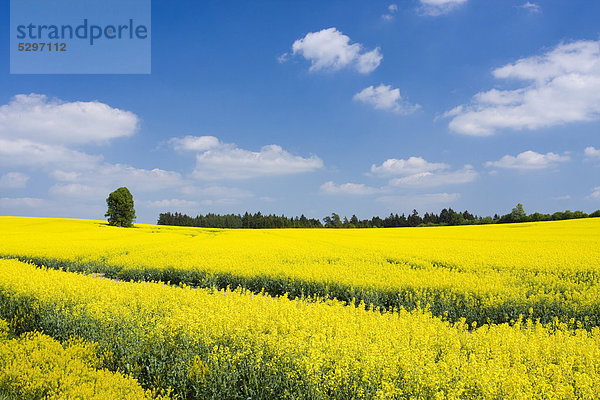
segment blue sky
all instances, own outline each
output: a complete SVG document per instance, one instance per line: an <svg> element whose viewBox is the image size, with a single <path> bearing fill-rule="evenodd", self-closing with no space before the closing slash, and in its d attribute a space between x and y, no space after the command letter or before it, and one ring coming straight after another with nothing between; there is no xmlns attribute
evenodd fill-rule
<svg viewBox="0 0 600 400"><path fill-rule="evenodd" d="M9 73L9 31L1 31L0 50L6 57L0 76L0 215L43 216L103 219L108 192L126 185L135 197L138 222L154 223L161 211L181 211L189 214L255 211L322 218L332 212L364 218L392 213L436 211L449 207L482 215L508 212L520 201L527 212L578 209L589 212L600 208L600 25L600 3L589 1L428 0L366 1L171 2L152 1L152 74L78 74L18 75ZM4 1L0 16L3 27L9 25L9 4Z"/></svg>

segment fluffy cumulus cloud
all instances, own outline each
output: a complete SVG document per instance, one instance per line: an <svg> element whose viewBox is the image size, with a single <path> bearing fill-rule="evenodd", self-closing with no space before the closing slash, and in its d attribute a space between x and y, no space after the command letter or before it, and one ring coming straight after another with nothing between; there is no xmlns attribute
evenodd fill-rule
<svg viewBox="0 0 600 400"><path fill-rule="evenodd" d="M453 10L459 6L467 2L467 0L420 0L420 10L422 14L430 16L437 16L445 14Z"/></svg>
<svg viewBox="0 0 600 400"><path fill-rule="evenodd" d="M0 188L4 189L25 187L30 176L18 170L20 166L35 174L46 175L49 179L47 198L21 197L2 197L0 203L3 208L16 210L34 208L41 214L64 215L66 207L75 214L100 217L106 196L117 187L126 186L134 193L136 204L147 211L170 207L191 210L196 206L225 205L236 204L255 195L245 190L214 185L197 188L194 180L177 172L158 168L144 169L122 163L109 163L100 155L92 155L78 149L78 145L107 143L110 139L131 135L137 130L138 118L132 112L120 110L98 102L67 102L50 99L42 95L18 95L0 109L0 168L5 171L0 176ZM265 146L258 151L243 150L232 144L222 143L215 136L188 136L173 139L168 143L178 151L194 152L197 160L192 177L204 179L239 179L313 171L322 167L324 163L316 156L303 157L292 154L277 145Z"/></svg>
<svg viewBox="0 0 600 400"><path fill-rule="evenodd" d="M201 179L245 179L263 176L284 175L315 171L323 166L322 160L315 156L307 158L291 154L278 145L268 145L263 147L257 152L236 148L224 148L216 150L211 150L197 155L194 176Z"/></svg>
<svg viewBox="0 0 600 400"><path fill-rule="evenodd" d="M440 163L430 162L420 157L410 157L407 159L389 159L385 161L380 165L372 165L370 170L371 174L391 178L388 182L387 189L400 188L422 188L449 185L465 184L473 181L477 179L479 175L471 165L465 165L462 169L449 171L450 166L445 163Z"/></svg>
<svg viewBox="0 0 600 400"><path fill-rule="evenodd" d="M458 133L477 136L486 136L494 134L498 129L533 130L567 123L596 120L600 118L600 41L577 41L570 43L562 43L543 55L528 57L494 70L493 74L494 78L515 81L522 81L525 85L519 88L502 90L494 89L476 94L471 103L459 106L444 114L452 118L449 124L451 130Z"/></svg>
<svg viewBox="0 0 600 400"><path fill-rule="evenodd" d="M159 183L166 178L159 170L146 171L123 165L105 163L102 156L88 154L71 147L75 145L85 143L101 143L113 138L132 135L138 128L138 117L129 111L120 110L98 102L66 102L49 98L44 95L16 95L9 103L0 107L0 165L8 165L12 167L25 167L42 170L58 181L66 181L83 185L108 186L118 183L119 178L128 178L126 182L144 186L148 181L157 179ZM86 188L73 186L55 187L53 194L63 193L70 194L86 194ZM169 174L166 179L173 179L175 175Z"/></svg>
<svg viewBox="0 0 600 400"><path fill-rule="evenodd" d="M284 175L314 171L324 166L322 160L316 156L304 157L291 154L278 145L271 145L263 146L258 152L239 148L234 144L221 143L217 138L215 142L207 136L195 137L189 136L182 139L175 138L170 141L175 148L197 151L196 160L196 166L192 176L196 178L206 180L231 179L245 179L266 176ZM210 143L210 147L205 147L203 143ZM186 147L181 143L187 143Z"/></svg>
<svg viewBox="0 0 600 400"><path fill-rule="evenodd" d="M526 170L539 170L554 167L559 163L568 161L570 157L566 155L561 155L551 152L545 154L541 154L533 151L525 151L516 156L506 155L497 161L489 161L485 163L486 167L493 167L509 169Z"/></svg>
<svg viewBox="0 0 600 400"><path fill-rule="evenodd" d="M401 175L411 175L445 169L449 168L449 165L444 163L432 163L427 161L421 157L410 157L407 159L396 159L392 158L385 161L380 165L378 166L374 164L371 167L371 173L384 176Z"/></svg>
<svg viewBox="0 0 600 400"><path fill-rule="evenodd" d="M378 67L383 57L378 47L372 50L366 50L360 43L352 43L349 37L333 27L316 32L311 32L307 34L302 38L295 41L292 46L292 55L298 55L303 57L311 62L310 71L328 70L333 71L339 70L345 68L353 68L363 74L370 73ZM280 57L280 61L284 61L287 55Z"/></svg>
<svg viewBox="0 0 600 400"><path fill-rule="evenodd" d="M29 176L25 174L17 172L9 172L3 175L0 175L0 188L24 188L29 180Z"/></svg>
<svg viewBox="0 0 600 400"><path fill-rule="evenodd" d="M584 153L587 158L599 158L600 160L600 149L597 149L592 146L590 146L585 148Z"/></svg>
<svg viewBox="0 0 600 400"><path fill-rule="evenodd" d="M465 167L457 171L445 172L422 172L415 174L393 179L389 182L389 186L400 186L407 187L411 186L426 187L461 184L472 182L478 177L478 173L470 165L466 165Z"/></svg>
<svg viewBox="0 0 600 400"><path fill-rule="evenodd" d="M102 156L88 154L71 148L77 144L104 142L113 138L132 135L137 129L138 119L136 115L128 111L120 110L98 102L67 102L51 99L43 95L16 95L9 103L0 107L0 166L24 167L45 172L60 183L51 187L49 193L54 196L66 196L82 198L104 195L116 187L126 185L133 189L141 191L159 190L175 186L183 182L179 173L158 169L145 170L122 164L112 164L105 162ZM23 185L26 180L23 174L15 173L1 177L3 186L14 186ZM189 143L184 140L180 145L200 147L201 143Z"/></svg>
<svg viewBox="0 0 600 400"><path fill-rule="evenodd" d="M111 139L133 135L137 129L139 121L135 114L98 102L67 102L49 98L43 95L16 95L9 103L0 107L0 168L11 171L0 175L0 188L21 188L26 186L29 176L18 170L25 167L29 173L46 175L50 179L47 198L21 197L1 197L0 207L20 212L24 209L35 208L37 214L62 215L101 216L105 197L117 187L126 186L133 192L142 207L151 205L143 198L160 191L172 191L190 183L178 173L157 168L145 169L118 163L107 163L102 155L91 155L76 148L82 144L103 144ZM198 151L218 144L218 139L207 137L199 141L184 138L179 142L172 143L174 147ZM67 208L72 214L65 214Z"/></svg>
<svg viewBox="0 0 600 400"><path fill-rule="evenodd" d="M331 181L329 181L321 185L320 190L322 193L329 194L359 195L368 195L376 193L380 190L363 184L352 183L336 184Z"/></svg>
<svg viewBox="0 0 600 400"><path fill-rule="evenodd" d="M33 94L25 95L17 95L7 104L0 106L0 138L7 139L22 139L51 144L59 143L63 144L72 143L103 142L114 138L132 135L137 131L139 121L135 113L114 108L97 101L84 102L80 101L72 102L64 102L57 99L49 99L46 95Z"/></svg>
<svg viewBox="0 0 600 400"><path fill-rule="evenodd" d="M420 106L407 103L401 96L399 88L393 88L389 85L380 84L378 87L370 86L355 94L353 100L372 105L375 109L379 109L387 111L391 111L400 114L409 114L417 110Z"/></svg>
<svg viewBox="0 0 600 400"><path fill-rule="evenodd" d="M600 186L596 187L595 186L592 190L592 192L589 196L590 198L595 199L600 199Z"/></svg>
<svg viewBox="0 0 600 400"><path fill-rule="evenodd" d="M386 185L376 187L360 183L351 183L335 184L332 180L321 185L320 192L325 194L340 195L370 195L374 194L385 195L378 198L377 201L388 202L400 201L408 204L411 200L414 204L422 201L426 204L434 204L452 201L458 198L458 193L436 193L424 194L418 192L429 188L448 185L458 185L472 182L478 178L479 174L471 165L466 165L460 170L448 171L450 165L443 163L437 163L429 162L420 157L410 157L406 159L388 159L380 165L371 165L371 172L367 175L372 177L389 178Z"/></svg>

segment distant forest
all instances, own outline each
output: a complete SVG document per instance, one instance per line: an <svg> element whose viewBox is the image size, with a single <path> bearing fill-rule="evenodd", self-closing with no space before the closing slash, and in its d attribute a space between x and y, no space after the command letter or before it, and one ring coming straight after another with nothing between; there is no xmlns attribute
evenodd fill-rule
<svg viewBox="0 0 600 400"><path fill-rule="evenodd" d="M158 220L158 225L184 226L214 228L250 228L254 229L267 228L377 228L431 226L452 225L467 225L548 221L594 217L600 217L600 209L588 215L581 211L571 211L557 212L550 214L535 213L527 215L524 210L522 204L518 204L510 213L500 216L496 214L492 217L480 217L467 211L457 212L450 208L441 210L440 214L426 213L421 217L416 209L409 215L391 214L387 217L383 218L375 216L370 219L359 220L355 214L349 219L334 213L321 219L308 218L303 215L294 217L279 216L274 214L264 215L259 212L252 214L247 212L243 215L237 214L230 214L220 215L211 213L194 217L179 213L161 213Z"/></svg>

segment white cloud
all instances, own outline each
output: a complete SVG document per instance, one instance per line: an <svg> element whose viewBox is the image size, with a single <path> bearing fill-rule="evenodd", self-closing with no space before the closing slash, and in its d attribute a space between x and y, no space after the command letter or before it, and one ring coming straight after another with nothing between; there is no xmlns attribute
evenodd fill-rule
<svg viewBox="0 0 600 400"><path fill-rule="evenodd" d="M376 201L387 204L390 209L419 209L421 210L432 207L446 206L452 204L460 198L460 194L456 193L447 193L442 193L420 194L414 195L392 196L383 196L376 199Z"/></svg>
<svg viewBox="0 0 600 400"><path fill-rule="evenodd" d="M40 145L42 149L51 149L52 156L47 153L34 158L37 162L44 161L38 166L45 167L44 162L52 161L49 165L53 166L59 162L57 155L65 154L67 156L84 155L83 162L68 163L76 158L65 158L60 166L64 169L56 169L48 172L50 177L59 182L49 187L49 194L55 197L70 198L81 200L104 200L111 191L121 186L126 186L135 194L149 192L153 192L180 187L186 183L179 173L160 169L142 169L123 164L111 164L102 162L100 158L95 158L57 146ZM0 188L7 178L3 176L0 180ZM12 181L16 183L16 176L12 176ZM0 161L2 161L1 152L2 147L0 145ZM52 152L58 148L59 152Z"/></svg>
<svg viewBox="0 0 600 400"><path fill-rule="evenodd" d="M306 59L311 61L310 71L327 70L333 71L348 67L354 68L359 72L364 74L369 73L376 69L379 65L383 57L378 47L367 52L360 43L350 43L350 38L333 27L316 32L311 32L307 34L301 39L296 40L292 46L292 54L302 56ZM285 61L286 55L279 58L280 62Z"/></svg>
<svg viewBox="0 0 600 400"><path fill-rule="evenodd" d="M49 192L52 195L58 197L64 197L84 199L100 199L102 200L106 198L110 192L110 189L97 186L93 186L76 183L71 183L67 184L56 184L50 187Z"/></svg>
<svg viewBox="0 0 600 400"><path fill-rule="evenodd" d="M584 153L586 157L591 158L600 158L600 149L596 149L592 146L588 146L590 147L586 147Z"/></svg>
<svg viewBox="0 0 600 400"><path fill-rule="evenodd" d="M376 175L384 177L392 177L386 185L378 188L359 183L353 183L335 184L332 180L320 185L320 192L328 194L365 195L391 193L390 195L381 197L380 202L389 199L407 199L406 195L398 196L392 194L400 190L433 187L437 186L462 184L471 182L478 178L479 174L475 171L471 165L465 165L462 169L446 172L450 165L442 163L431 163L420 157L411 157L406 160L402 159L388 159L380 165L371 165L371 175ZM427 195L420 200L427 199L431 201L438 198L448 200L456 195L439 194Z"/></svg>
<svg viewBox="0 0 600 400"><path fill-rule="evenodd" d="M570 195L564 195L562 196L555 197L552 199L559 201L563 201L572 199Z"/></svg>
<svg viewBox="0 0 600 400"><path fill-rule="evenodd" d="M176 186L182 183L182 178L179 173L157 169L150 170L136 168L128 165L104 163L102 156L92 156L85 153L69 149L63 146L37 143L25 140L9 141L0 139L0 165L20 166L44 169L50 169L49 175L57 181L77 183L101 187L107 190L116 185L121 186L126 185L137 190L146 191L158 190Z"/></svg>
<svg viewBox="0 0 600 400"><path fill-rule="evenodd" d="M550 152L545 154L541 154L533 151L526 151L514 156L506 155L497 161L489 161L485 163L485 167L495 167L508 169L529 170L537 170L544 169L556 166L557 163L569 161L570 157L566 155L562 156L558 154Z"/></svg>
<svg viewBox="0 0 600 400"><path fill-rule="evenodd" d="M173 146L175 150L196 151L205 151L214 148L218 147L222 144L219 141L219 139L213 136L186 136L182 138L173 138L168 141Z"/></svg>
<svg viewBox="0 0 600 400"><path fill-rule="evenodd" d="M425 172L428 172L450 168L449 165L442 163L431 163L420 157L411 157L406 160L402 159L389 159L383 162L380 166L372 165L371 168L371 173L387 176L394 175L413 175Z"/></svg>
<svg viewBox="0 0 600 400"><path fill-rule="evenodd" d="M361 184L351 183L347 183L336 185L333 181L328 181L320 186L320 190L322 193L331 194L356 195L368 195L376 193L379 191L378 189Z"/></svg>
<svg viewBox="0 0 600 400"><path fill-rule="evenodd" d="M590 198L595 199L600 199L600 186L596 187L595 186L592 190L592 192L589 196Z"/></svg>
<svg viewBox="0 0 600 400"><path fill-rule="evenodd" d="M104 191L108 190L117 185L121 186L125 184L139 190L151 190L174 186L182 180L179 174L158 169L149 170L139 169L126 165L105 163L102 156L90 155L53 142L62 141L72 144L93 141L102 141L114 137L133 134L137 126L137 117L132 113L112 108L104 104L96 102L61 102L57 100L49 100L44 95L18 95L7 105L0 107L0 165L21 166L48 170L51 177L62 182L70 182L74 185L59 185L52 188L50 193L84 197L90 187L99 188Z"/></svg>
<svg viewBox="0 0 600 400"><path fill-rule="evenodd" d="M83 179L102 175L102 170L110 168L110 164L103 163L103 157L88 154L69 148L69 145L80 144L88 142L95 143L104 142L112 138L131 135L137 130L138 120L136 115L128 111L120 110L98 102L65 102L55 99L51 100L45 95L16 95L7 105L0 106L0 165L19 166L49 170L50 176L60 181L73 182Z"/></svg>
<svg viewBox="0 0 600 400"><path fill-rule="evenodd" d="M383 57L378 47L372 50L364 53L359 56L357 60L356 68L359 73L366 74L371 72L376 69L379 65Z"/></svg>
<svg viewBox="0 0 600 400"><path fill-rule="evenodd" d="M390 4L387 9L388 11L388 13L381 16L381 18L387 21L389 21L393 19L394 18L394 14L398 12L398 6L395 4Z"/></svg>
<svg viewBox="0 0 600 400"><path fill-rule="evenodd" d="M17 198L3 197L0 201L0 206L11 209L15 212L27 212L18 210L36 207L36 212L48 215L72 215L102 217L105 197L117 187L128 186L142 210L151 206L145 193L162 193L160 199L170 199L174 190L193 184L191 180L183 178L179 173L158 168L150 169L137 168L129 165L107 163L101 155L91 155L76 149L76 145L87 143L92 144L105 142L111 138L133 134L137 128L138 120L133 113L116 109L97 102L64 102L49 99L42 95L18 95L8 104L0 107L0 168L12 171L0 176L0 187L24 187L29 177L21 172L17 172L19 167L45 172L51 180L47 199L28 197ZM199 137L188 136L180 139L174 139L170 144L178 150L203 151L218 148L219 152L235 150L235 146L220 143L217 138L209 136ZM210 199L215 205L238 201L248 194L240 190L236 194L233 190L228 193L215 187L211 187L206 190L213 193ZM222 194L223 198L217 198L217 194ZM186 201L201 201L194 199Z"/></svg>
<svg viewBox="0 0 600 400"><path fill-rule="evenodd" d="M179 173L156 168L151 170L137 168L123 164L98 163L92 168L80 169L67 171L63 170L54 170L49 175L61 182L69 182L56 184L49 189L51 195L87 199L105 198L112 191L121 186L126 186L135 194L176 188L186 183Z"/></svg>
<svg viewBox="0 0 600 400"><path fill-rule="evenodd" d="M285 175L313 171L323 166L322 160L315 156L305 158L293 155L276 145L268 145L261 148L260 152L255 152L243 149L225 147L220 149L207 151L197 155L196 166L194 173L195 178L210 180L217 179L245 179L263 176Z"/></svg>
<svg viewBox="0 0 600 400"><path fill-rule="evenodd" d="M529 11L529 12L534 13L539 13L541 12L541 8L538 4L527 1L519 7Z"/></svg>
<svg viewBox="0 0 600 400"><path fill-rule="evenodd" d="M198 137L188 136L182 139L174 138L169 141L178 149L195 150L199 152L196 156L196 166L192 176L196 178L206 180L231 179L245 179L266 176L284 175L305 172L311 172L324 166L322 160L316 156L304 157L293 155L276 144L264 146L257 152L238 148L235 144L222 143L216 137Z"/></svg>
<svg viewBox="0 0 600 400"><path fill-rule="evenodd" d="M70 172L66 172L62 170L55 170L50 174L55 180L60 181L67 182L72 181L76 181L81 177L81 173L76 172L72 171Z"/></svg>
<svg viewBox="0 0 600 400"><path fill-rule="evenodd" d="M0 188L24 188L29 180L29 176L22 173L16 172L8 172L0 177Z"/></svg>
<svg viewBox="0 0 600 400"><path fill-rule="evenodd" d="M97 164L102 160L102 156L94 156L78 151L69 149L60 145L45 144L23 139L13 140L7 140L0 138L0 164L15 166L30 166L34 167L55 166L69 166L75 168L84 168L93 166Z"/></svg>
<svg viewBox="0 0 600 400"><path fill-rule="evenodd" d="M47 144L58 143L62 144L71 143L103 142L114 138L133 135L136 131L139 123L137 116L131 112L118 109L96 101L86 102L65 102L55 99L48 99L46 95L33 94L27 95L21 94L15 96L8 104L0 106L0 138L9 139L24 139Z"/></svg>
<svg viewBox="0 0 600 400"><path fill-rule="evenodd" d="M105 162L102 156L91 155L74 149L75 145L87 143L103 143L112 138L131 135L137 130L138 118L131 112L119 110L98 102L66 102L51 100L42 95L18 95L8 104L0 107L0 166L14 168L23 167L44 172L55 181L48 189L48 199L30 198L3 198L0 203L4 207L11 207L15 209L37 207L38 212L53 215L88 215L92 211L97 218L107 195L117 187L127 186L137 198L138 193L153 192L179 187L186 182L179 173L160 169L142 169L123 164L113 164ZM24 186L28 177L20 172L12 172L0 177L0 186ZM200 143L191 143L197 148ZM190 144L184 141L181 146Z"/></svg>
<svg viewBox="0 0 600 400"><path fill-rule="evenodd" d="M380 84L378 87L370 86L355 94L353 99L371 105L376 109L380 109L394 112L400 114L410 114L419 108L419 105L412 105L405 102L401 97L399 89L397 88L392 89L391 85Z"/></svg>
<svg viewBox="0 0 600 400"><path fill-rule="evenodd" d="M445 14L451 11L461 5L467 2L467 0L420 0L421 6L420 10L422 14L430 16L437 16Z"/></svg>
<svg viewBox="0 0 600 400"><path fill-rule="evenodd" d="M517 89L505 90L494 89L476 94L470 104L456 107L444 115L452 118L448 126L454 132L477 136L491 136L497 129L533 130L567 123L597 120L600 116L600 41L578 41L571 43L563 43L543 55L524 58L493 71L494 77L500 79L510 79L528 82L526 86Z"/></svg>
<svg viewBox="0 0 600 400"><path fill-rule="evenodd" d="M155 168L150 170L137 168L123 164L103 164L95 174L91 174L84 178L92 183L97 182L102 183L107 186L114 186L116 187L125 185L137 191L156 191L180 186L184 181L179 173Z"/></svg>
<svg viewBox="0 0 600 400"><path fill-rule="evenodd" d="M423 172L403 177L390 180L389 185L395 186L431 187L445 185L462 184L472 182L478 177L478 173L470 165L466 165L463 169L451 172Z"/></svg>
<svg viewBox="0 0 600 400"><path fill-rule="evenodd" d="M31 208L35 208L42 207L45 203L44 199L26 197L22 198L12 198L4 197L0 199L0 207L5 208L24 208L22 207Z"/></svg>
<svg viewBox="0 0 600 400"><path fill-rule="evenodd" d="M172 198L174 199L167 199L163 200L151 201L145 203L150 207L155 208L170 209L175 208L182 209L191 208L197 206L198 202L194 201Z"/></svg>

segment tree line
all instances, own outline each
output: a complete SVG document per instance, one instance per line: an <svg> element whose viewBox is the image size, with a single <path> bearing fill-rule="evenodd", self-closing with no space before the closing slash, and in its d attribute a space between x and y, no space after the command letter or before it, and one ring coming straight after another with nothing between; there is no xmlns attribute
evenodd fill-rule
<svg viewBox="0 0 600 400"><path fill-rule="evenodd" d="M321 219L309 218L303 215L294 217L279 216L274 214L264 215L259 212L252 214L247 212L243 214L227 214L223 215L210 213L193 217L178 212L172 213L168 212L159 214L157 225L187 226L211 228L249 228L253 229L268 228L374 228L454 225L464 225L550 221L594 217L600 217L600 210L588 214L581 211L567 211L550 214L535 213L527 215L520 202L509 214L482 217L473 214L466 210L462 212L455 211L451 208L441 210L439 214L426 212L422 217L415 208L409 215L393 213L384 218L375 216L370 219L359 219L355 214L349 219L334 213Z"/></svg>
<svg viewBox="0 0 600 400"><path fill-rule="evenodd" d="M205 215L200 215L193 217L183 214L177 212L173 213L160 213L157 225L164 225L187 226L214 228L320 228L324 226L319 219L312 218L308 218L303 215L293 218L282 215L278 216L273 214L268 215L264 215L259 212L252 214L247 212L243 215L237 214L228 214L222 215L210 213Z"/></svg>

